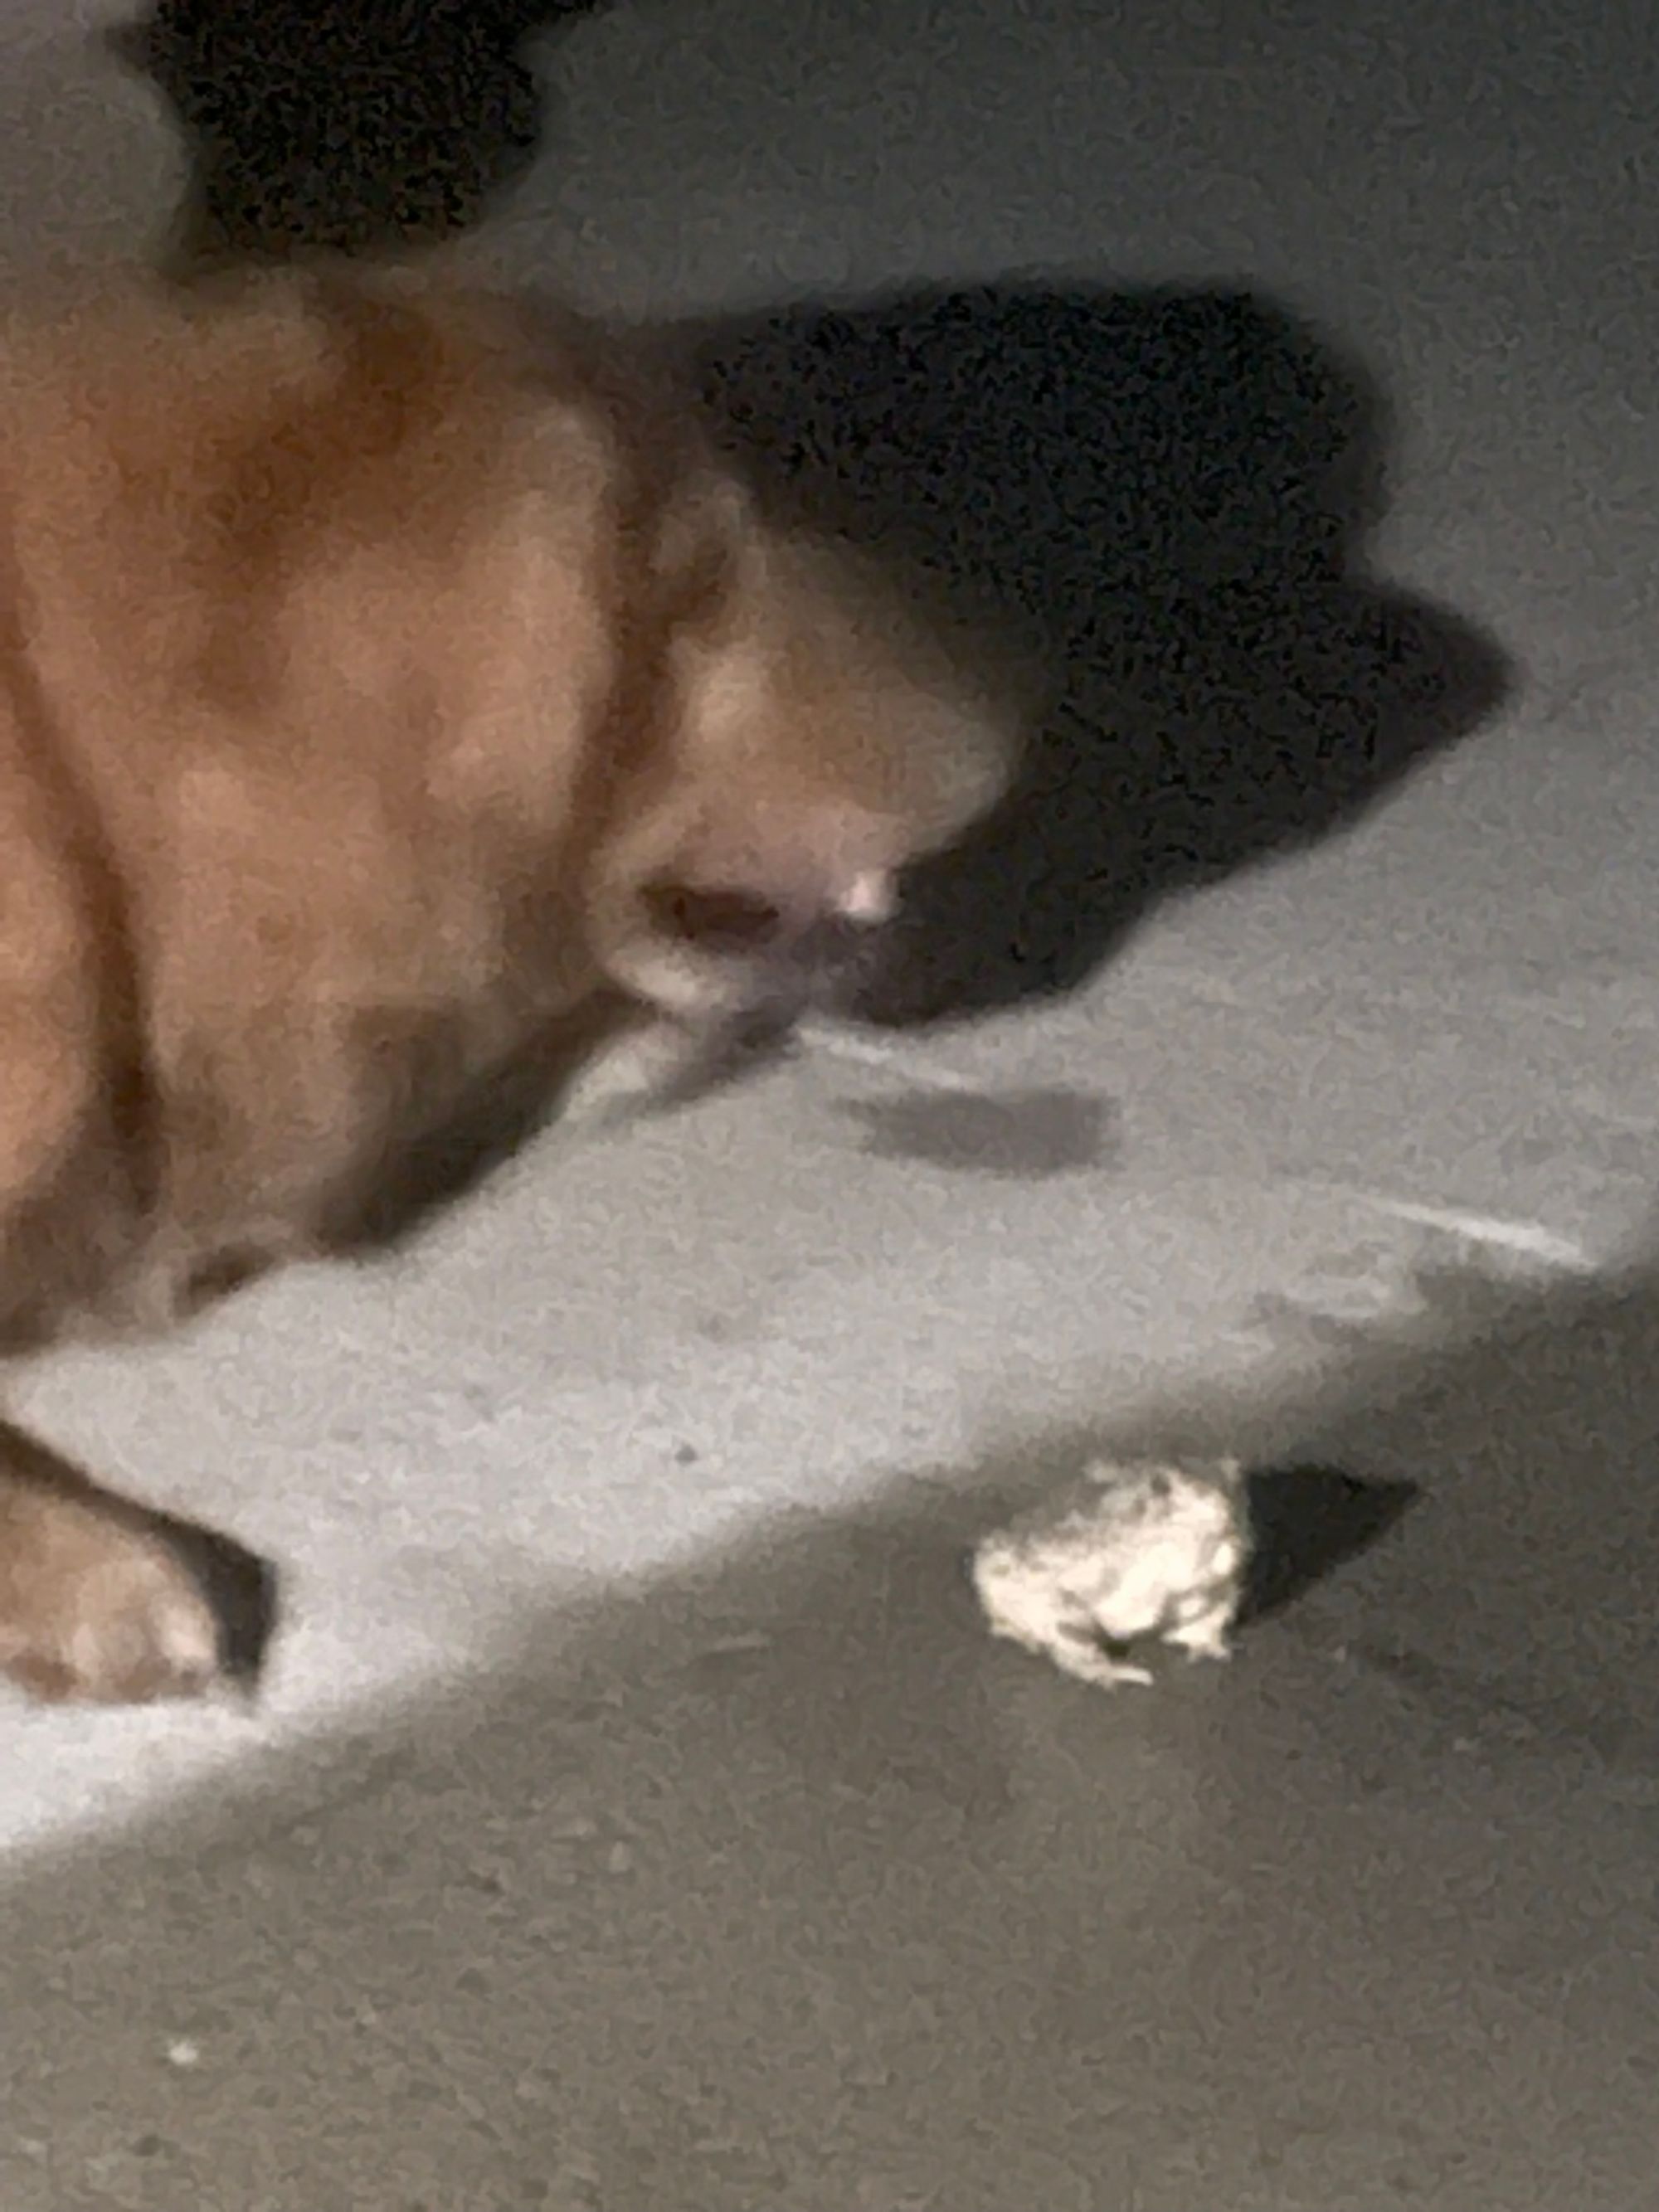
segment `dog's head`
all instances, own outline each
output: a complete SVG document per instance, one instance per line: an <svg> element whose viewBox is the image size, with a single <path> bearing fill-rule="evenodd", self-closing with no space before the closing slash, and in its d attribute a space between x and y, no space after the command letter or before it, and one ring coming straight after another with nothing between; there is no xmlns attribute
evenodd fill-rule
<svg viewBox="0 0 1659 2212"><path fill-rule="evenodd" d="M1001 800L1015 775L1027 702L1020 685L991 676L986 653L953 651L941 626L917 618L880 578L836 550L779 536L744 518L712 609L683 627L670 647L672 726L600 851L590 909L599 962L612 981L661 1012L702 1025L769 1012L786 1018L835 998L899 902L901 878L911 863L954 842Z"/></svg>

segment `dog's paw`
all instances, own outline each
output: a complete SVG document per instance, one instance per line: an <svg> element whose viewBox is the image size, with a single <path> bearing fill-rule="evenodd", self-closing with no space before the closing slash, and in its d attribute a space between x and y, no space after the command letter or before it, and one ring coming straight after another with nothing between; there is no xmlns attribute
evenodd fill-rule
<svg viewBox="0 0 1659 2212"><path fill-rule="evenodd" d="M255 1675L275 1617L274 1585L267 1567L225 1538L148 1516L101 1496L28 1486L0 1495L0 1672L33 1696L51 1702L136 1704L200 1696L218 1684Z"/></svg>

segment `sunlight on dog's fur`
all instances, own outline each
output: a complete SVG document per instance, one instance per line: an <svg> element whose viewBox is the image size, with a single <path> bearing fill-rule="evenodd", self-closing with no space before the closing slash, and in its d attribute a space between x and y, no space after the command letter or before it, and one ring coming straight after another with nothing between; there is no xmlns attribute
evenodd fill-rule
<svg viewBox="0 0 1659 2212"><path fill-rule="evenodd" d="M180 291L144 278L10 315L0 328L0 823L8 860L0 890L0 1348L18 1352L87 1333L164 1325L275 1262L338 1249L387 1166L529 1049L577 1057L642 1008L697 1033L807 996L822 933L879 917L906 863L951 841L996 802L1012 777L1019 709L839 555L769 531L678 409L637 376L619 343L576 319L386 270L237 276ZM227 1634L191 1539L8 1431L0 1434L0 1670L43 1692L112 1699L198 1689L226 1665Z"/></svg>

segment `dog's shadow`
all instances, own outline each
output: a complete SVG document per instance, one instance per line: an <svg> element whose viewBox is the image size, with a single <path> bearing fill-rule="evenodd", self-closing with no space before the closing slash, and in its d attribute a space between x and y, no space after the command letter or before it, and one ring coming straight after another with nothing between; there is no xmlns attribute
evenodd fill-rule
<svg viewBox="0 0 1659 2212"><path fill-rule="evenodd" d="M965 845L916 869L886 956L866 970L854 1010L890 1026L987 1013L1080 987L1161 900L1348 825L1424 760L1474 729L1504 696L1510 675L1501 652L1449 612L1365 574L1364 545L1385 505L1386 419L1370 380L1325 339L1254 295L1238 290L1103 290L1030 283L920 291L851 307L803 306L641 334L695 390L716 435L780 517L858 540L972 618L1037 642L1051 677L1053 703L1012 800ZM541 1066L468 1108L466 1128L429 1152L398 1209L399 1229L465 1186L538 1122L552 1097Z"/></svg>
<svg viewBox="0 0 1659 2212"><path fill-rule="evenodd" d="M1505 696L1510 674L1503 653L1447 611L1365 574L1364 546L1385 506L1386 410L1370 377L1322 337L1252 292L1228 289L1117 290L1025 282L914 290L851 305L804 304L678 329L669 342L720 441L781 515L851 538L1040 649L1054 702L1014 799L966 846L917 870L890 959L862 991L859 1012L890 1025L983 1012L1079 987L1161 899L1344 827L1426 757L1473 730Z"/></svg>
<svg viewBox="0 0 1659 2212"><path fill-rule="evenodd" d="M878 549L961 597L975 619L1006 617L1040 647L1053 700L1016 799L966 847L917 871L891 958L861 993L860 1012L890 1024L983 1012L1078 987L1160 899L1345 826L1423 759L1477 726L1508 690L1505 657L1449 611L1365 574L1365 545L1385 507L1386 411L1372 379L1322 335L1243 289L1137 289L1031 281L922 288L852 303L797 302L669 332L719 437L781 508ZM428 242L471 228L524 172L548 136L548 102L526 56L528 40L593 14L605 0L483 0L468 9L312 9L276 0L152 0L111 42L168 102L188 154L177 265Z"/></svg>
<svg viewBox="0 0 1659 2212"><path fill-rule="evenodd" d="M190 269L222 260L273 260L314 252L365 252L434 243L472 228L525 174L548 138L550 100L527 51L530 42L597 11L605 0L468 0L466 6L409 6L388 0L320 7L303 0L155 0L106 34L112 52L160 92L182 137L188 161L185 200L177 216L175 250L179 265Z"/></svg>

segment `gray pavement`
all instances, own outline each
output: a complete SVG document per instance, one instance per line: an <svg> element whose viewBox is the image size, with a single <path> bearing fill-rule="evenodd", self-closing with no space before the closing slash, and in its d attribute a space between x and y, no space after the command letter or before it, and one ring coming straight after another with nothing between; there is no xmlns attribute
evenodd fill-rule
<svg viewBox="0 0 1659 2212"><path fill-rule="evenodd" d="M1150 1694L1096 1695L977 1637L957 1560L983 1504L1067 1459L1053 1437L984 1468L920 1470L878 1510L823 1515L692 1572L533 1625L494 1680L286 1771L250 1765L247 1800L185 1799L155 1832L36 1874L8 1906L8 2208L585 2207L1010 2211L1019 2206L1362 2212L1419 2202L1455 2212L1650 2204L1659 2026L1651 1943L1656 1820L1651 1468L1656 1303L1645 1283L1612 1297L1542 1297L1465 1351L1379 1361L1387 1379L1308 1420L1305 1448L1322 1463L1430 1487L1384 1542L1247 1635L1232 1670L1185 1670Z"/></svg>

